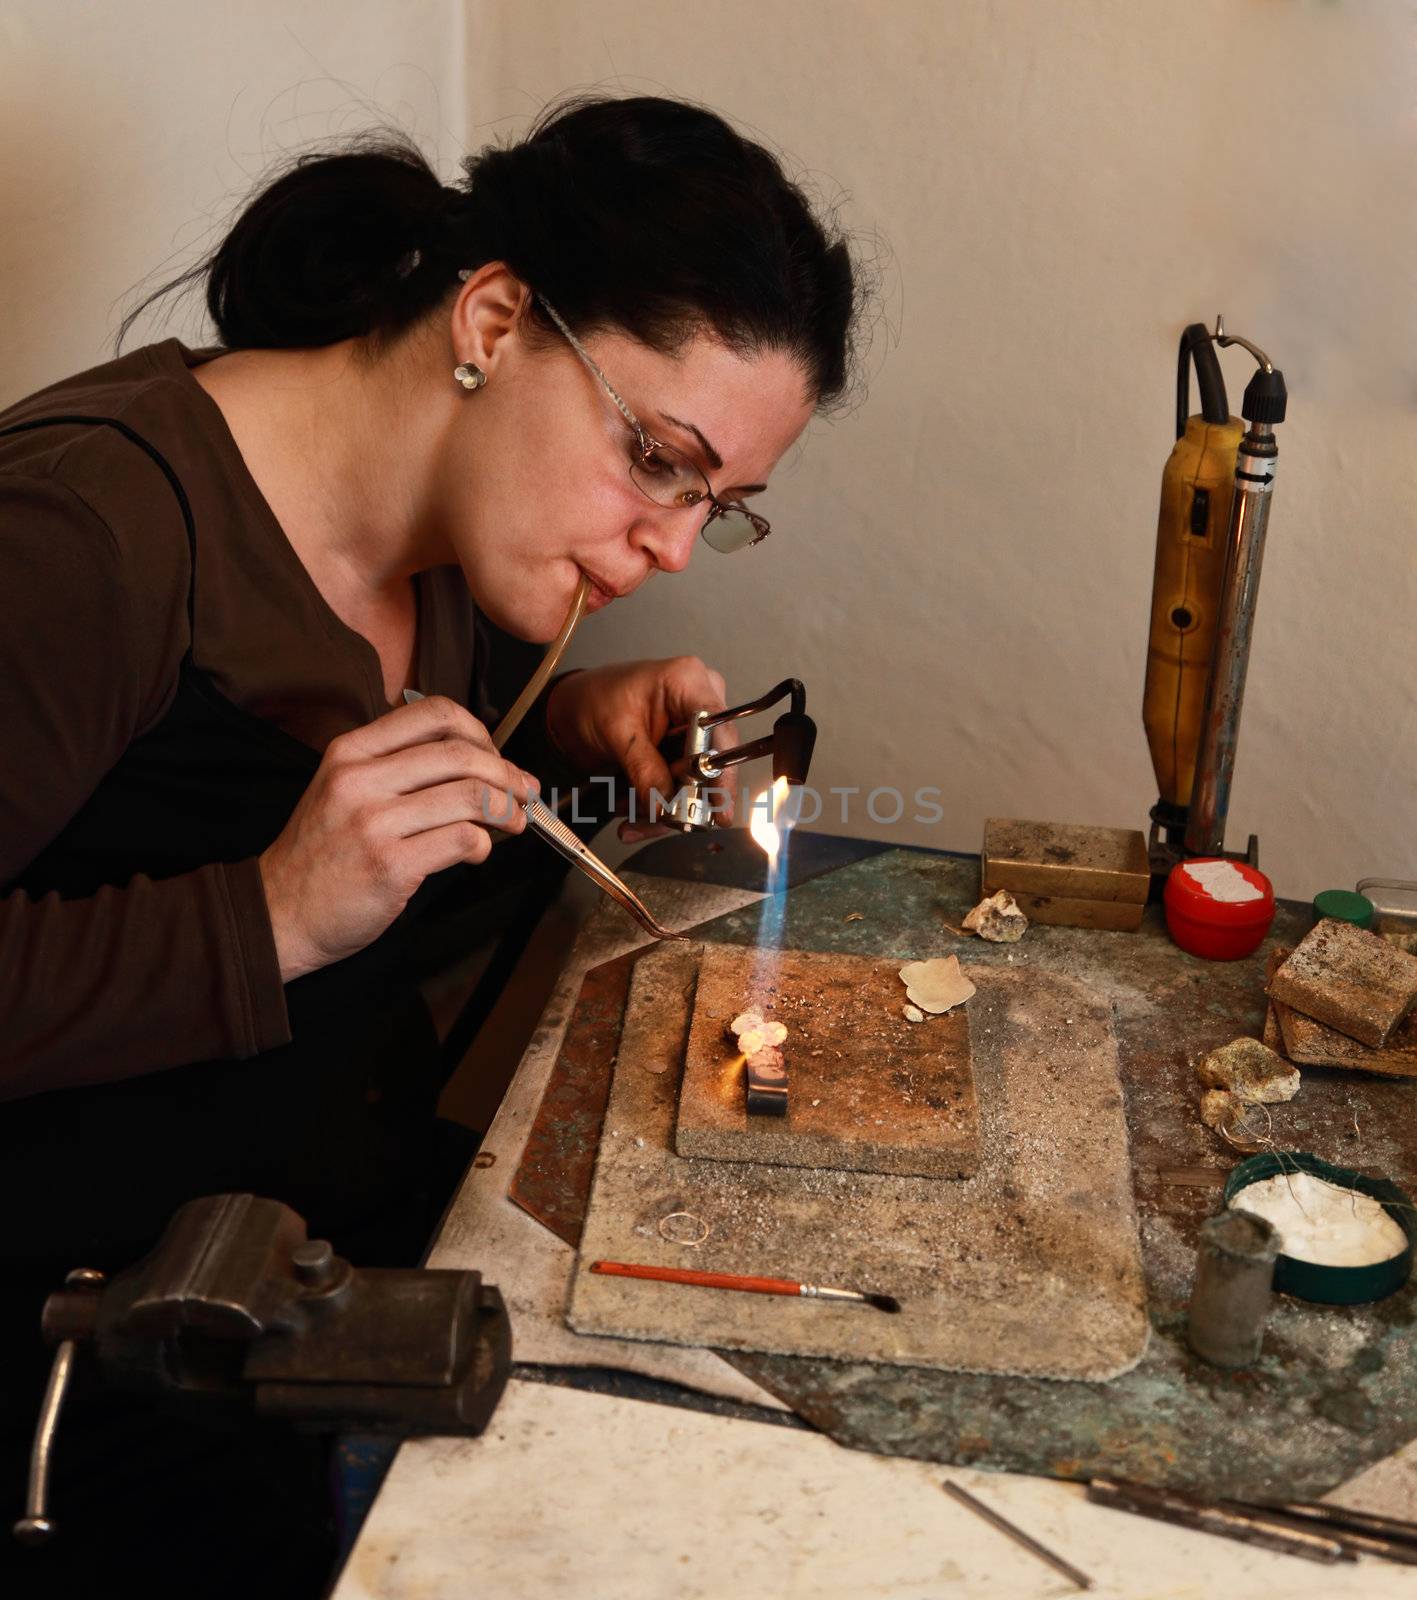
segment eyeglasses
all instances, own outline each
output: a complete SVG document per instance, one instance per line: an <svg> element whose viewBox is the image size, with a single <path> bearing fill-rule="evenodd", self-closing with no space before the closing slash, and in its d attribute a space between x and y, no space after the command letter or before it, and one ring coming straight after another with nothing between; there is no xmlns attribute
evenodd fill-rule
<svg viewBox="0 0 1417 1600"><path fill-rule="evenodd" d="M647 498L657 504L672 508L690 507L708 502L711 507L701 533L709 546L722 553L732 553L763 541L771 530L767 520L747 509L741 502L719 500L701 469L685 453L650 436L597 364L546 298L538 296L540 303L583 362L598 379L633 432L635 438L634 451L629 467L630 478Z"/></svg>

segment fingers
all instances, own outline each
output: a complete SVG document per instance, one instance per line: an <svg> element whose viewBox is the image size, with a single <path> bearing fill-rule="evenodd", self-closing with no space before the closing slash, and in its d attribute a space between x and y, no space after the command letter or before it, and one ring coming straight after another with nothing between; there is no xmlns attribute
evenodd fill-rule
<svg viewBox="0 0 1417 1600"><path fill-rule="evenodd" d="M708 667L701 659L690 655L671 659L661 664L661 688L665 710L671 725L686 721L697 710L721 711L727 707L725 678L718 672Z"/></svg>
<svg viewBox="0 0 1417 1600"><path fill-rule="evenodd" d="M525 812L515 795L479 779L464 779L422 788L389 805L382 814L381 822L391 837L406 839L417 834L468 821L484 831L490 827L506 833L521 833L527 825Z"/></svg>
<svg viewBox="0 0 1417 1600"><path fill-rule="evenodd" d="M668 798L676 787L667 763L649 736L644 725L630 727L624 734L620 757L625 773L645 816L651 815L655 794Z"/></svg>
<svg viewBox="0 0 1417 1600"><path fill-rule="evenodd" d="M411 878L418 882L431 875L452 866L463 863L477 864L485 860L490 853L492 844L488 831L469 821L461 821L419 833L403 841L400 846L401 858Z"/></svg>
<svg viewBox="0 0 1417 1600"><path fill-rule="evenodd" d="M526 800L540 788L536 777L493 751L466 743L457 738L418 745L394 752L376 764L381 781L388 781L388 794L408 794L421 789L460 779L478 779L499 790L514 794L518 800Z"/></svg>
<svg viewBox="0 0 1417 1600"><path fill-rule="evenodd" d="M651 692L617 730L618 754L627 777L641 803L649 807L653 791L667 796L678 786L657 746L669 728L687 723L697 710L724 710L726 686L722 675L707 667L698 657L684 656L644 665L649 668Z"/></svg>
<svg viewBox="0 0 1417 1600"><path fill-rule="evenodd" d="M488 751L495 750L487 727L449 697L434 695L395 709L354 730L340 735L330 742L329 753L337 761L361 761L389 754L413 745L441 740L459 740Z"/></svg>

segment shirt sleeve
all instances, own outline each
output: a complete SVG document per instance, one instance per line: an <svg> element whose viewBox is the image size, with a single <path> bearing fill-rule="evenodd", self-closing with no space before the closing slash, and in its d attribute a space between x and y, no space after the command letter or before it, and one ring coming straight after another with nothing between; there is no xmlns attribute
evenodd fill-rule
<svg viewBox="0 0 1417 1600"><path fill-rule="evenodd" d="M34 897L11 885L73 817L163 701L171 642L149 623L133 625L133 583L185 585L185 572L133 574L111 529L73 490L51 478L0 478L0 594L5 595L7 620L0 632L0 1017L0 1099L126 1077L207 1059L248 1056L289 1041L284 995L257 863L214 864L158 882L140 875L86 898Z"/></svg>

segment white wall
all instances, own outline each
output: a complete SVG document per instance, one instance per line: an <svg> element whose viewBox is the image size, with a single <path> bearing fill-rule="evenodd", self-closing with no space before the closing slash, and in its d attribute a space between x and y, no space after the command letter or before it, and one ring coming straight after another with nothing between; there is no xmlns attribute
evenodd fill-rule
<svg viewBox="0 0 1417 1600"><path fill-rule="evenodd" d="M448 175L464 152L463 11L455 0L247 0L239 5L140 0L104 6L88 0L6 0L0 13L0 306L0 404L111 356L113 336L137 284L163 282L220 239L224 221L269 164L309 143L390 120L414 136ZM205 325L198 298L165 329L149 317L130 334L129 348L169 333L199 339Z"/></svg>
<svg viewBox="0 0 1417 1600"><path fill-rule="evenodd" d="M1139 719L1160 474L1171 443L1175 342L1183 324L1216 315L1270 351L1290 385L1230 823L1232 847L1253 829L1281 892L1300 896L1374 872L1417 877L1416 439L1417 91L1414 6L1261 0L875 0L469 0L470 144L517 132L545 99L572 86L683 94L716 107L846 193L845 219L895 252L884 305L898 342L876 348L869 401L846 419L815 426L762 505L779 530L765 547L731 561L704 550L684 577L658 581L589 625L578 646L582 660L693 651L730 668L731 690L755 694L789 671L804 678L820 729L816 783L942 787L947 820L937 828L880 829L858 809L848 830L970 850L990 813L1143 827L1156 788ZM1234 350L1223 358L1234 411L1251 367Z"/></svg>

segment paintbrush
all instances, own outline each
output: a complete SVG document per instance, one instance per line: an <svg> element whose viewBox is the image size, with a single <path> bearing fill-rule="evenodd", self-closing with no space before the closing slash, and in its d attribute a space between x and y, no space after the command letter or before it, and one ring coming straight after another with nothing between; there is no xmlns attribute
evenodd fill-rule
<svg viewBox="0 0 1417 1600"><path fill-rule="evenodd" d="M593 1273L705 1287L869 1305L884 1312L895 1313L901 1309L900 1302L890 1295L864 1292L843 1288L803 1283L793 1280L599 1260L591 1262L589 1270Z"/></svg>

